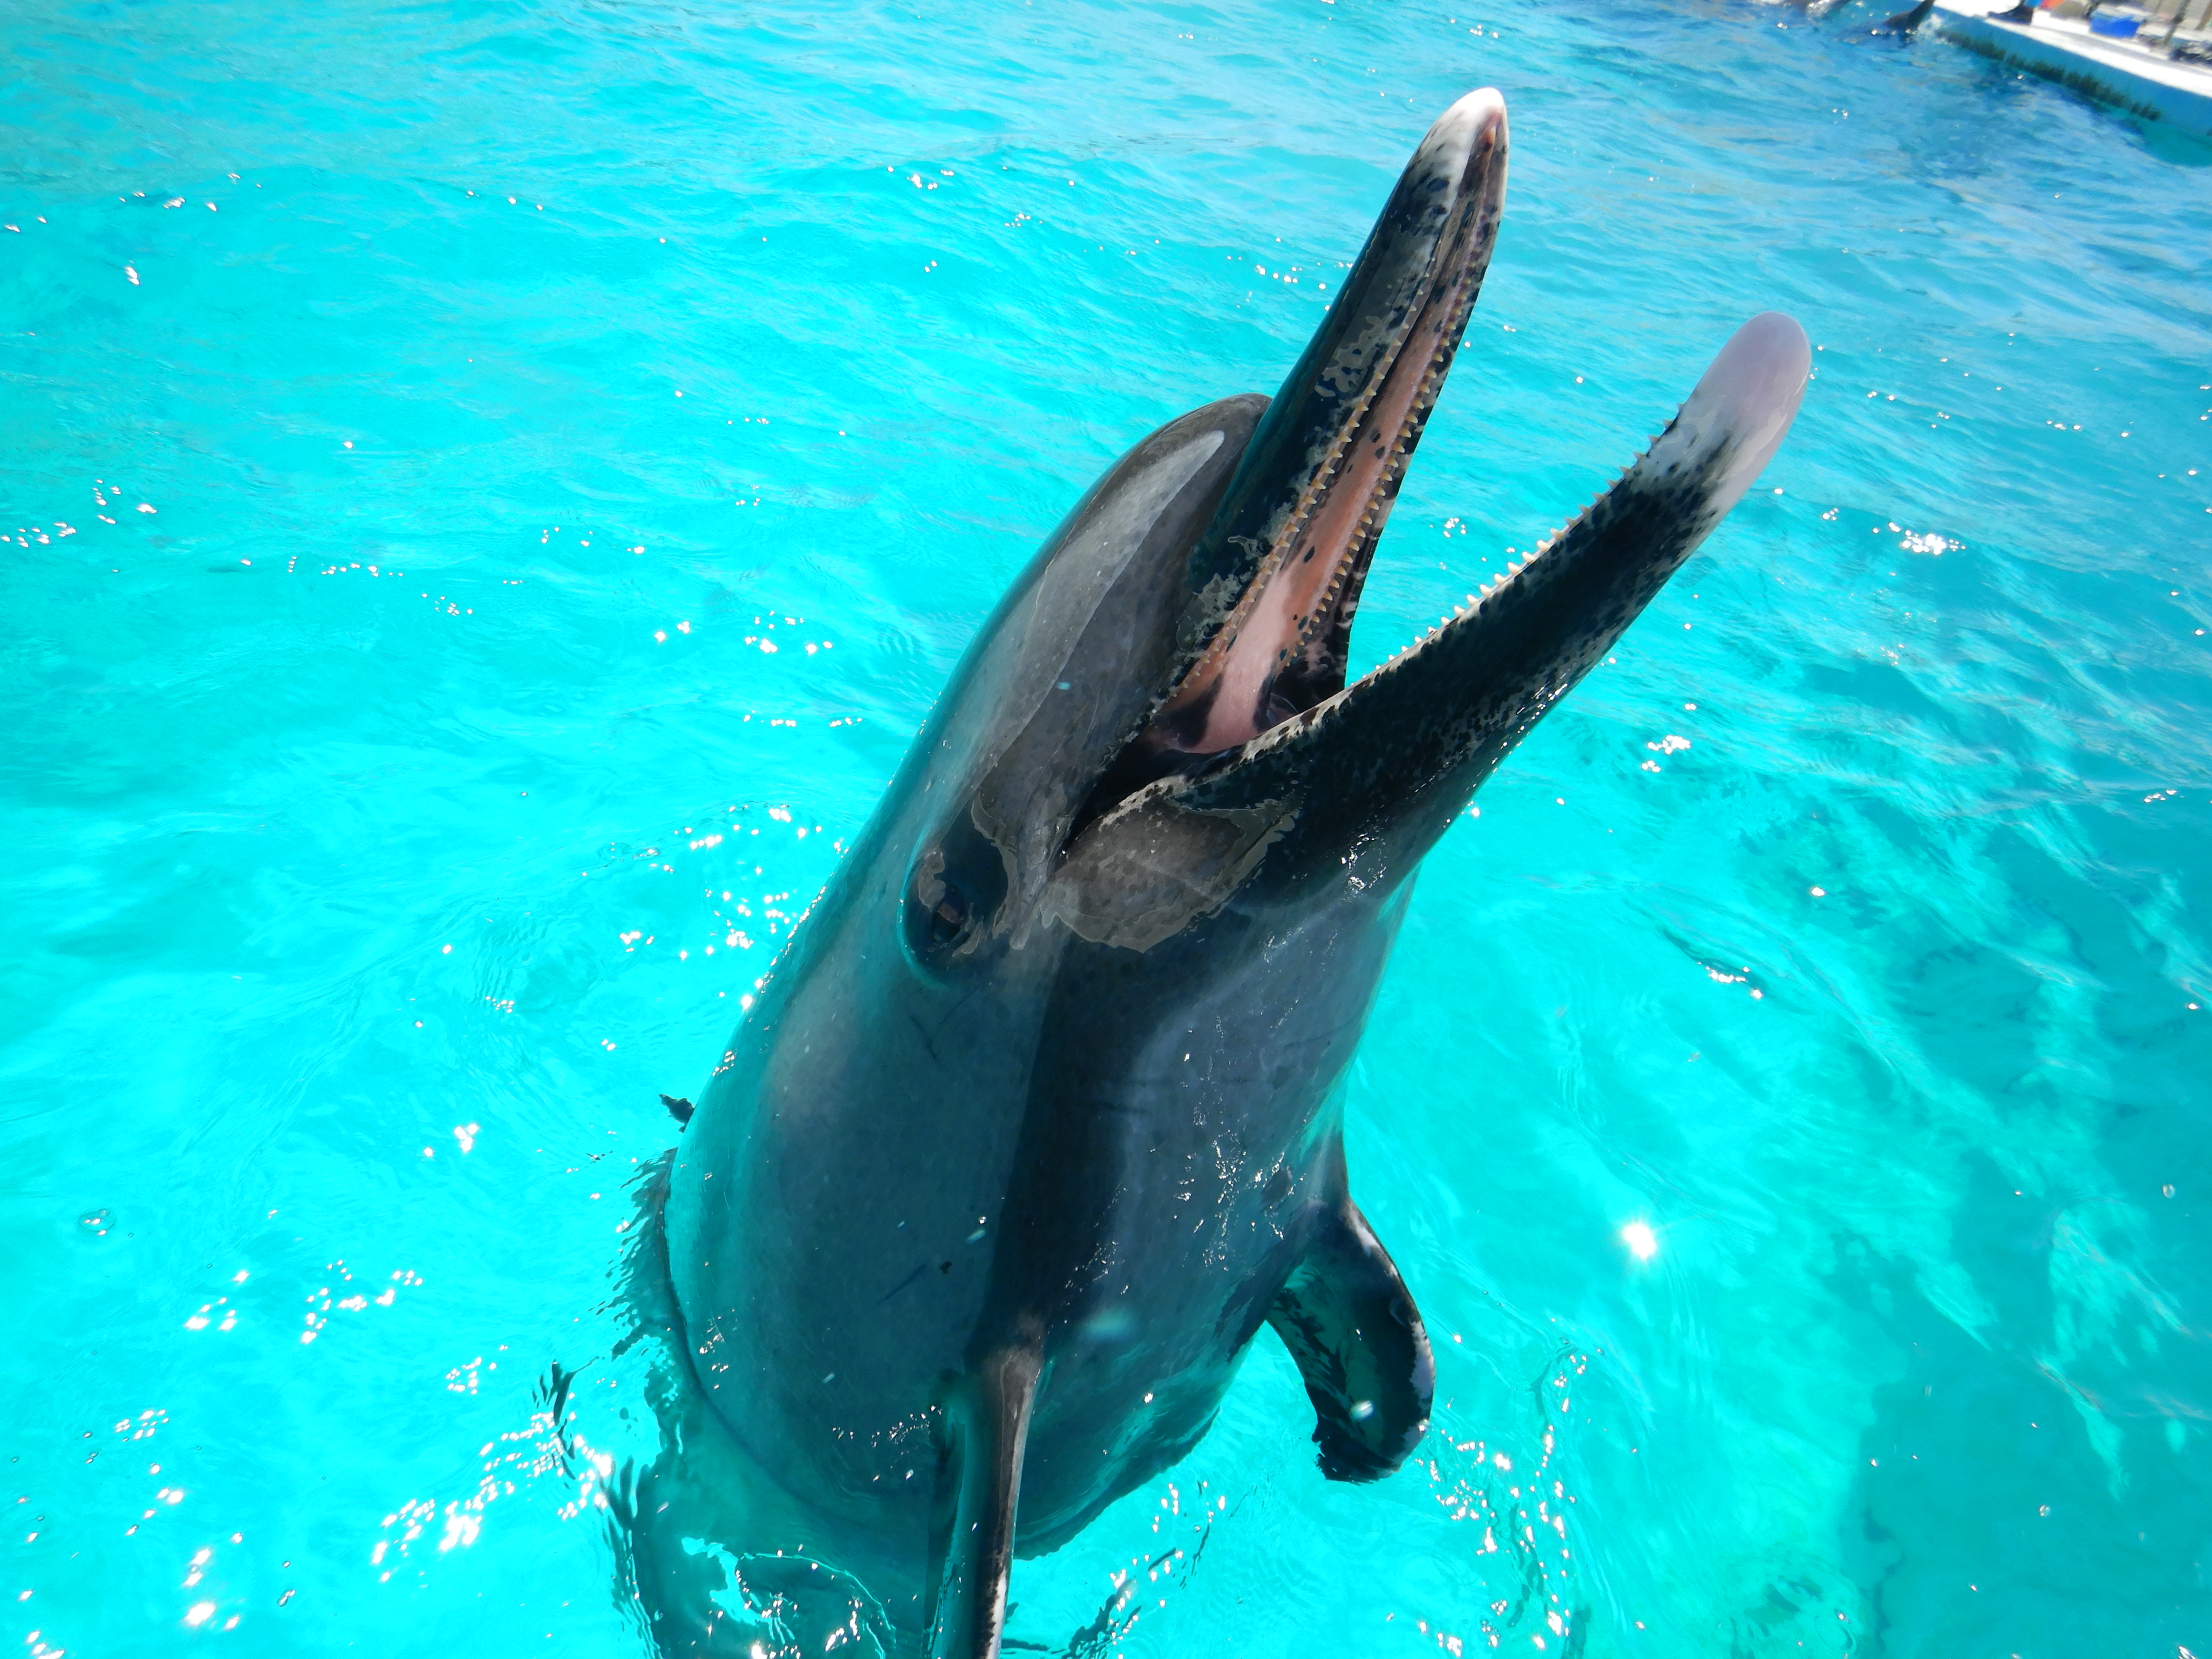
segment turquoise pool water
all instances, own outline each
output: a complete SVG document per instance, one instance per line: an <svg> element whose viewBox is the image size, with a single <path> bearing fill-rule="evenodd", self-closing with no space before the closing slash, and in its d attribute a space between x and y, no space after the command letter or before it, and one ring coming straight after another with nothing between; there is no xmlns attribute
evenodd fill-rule
<svg viewBox="0 0 2212 1659"><path fill-rule="evenodd" d="M1432 856L1350 1091L1353 1179L1438 1339L1440 1412L1419 1464L1374 1489L1323 1483L1293 1370L1267 1336L1191 1462L1015 1579L1015 1638L1061 1653L1133 1571L1138 1618L1097 1654L1629 1655L2172 1656L2212 1651L2212 498L2211 155L1954 51L1755 4L856 5L17 3L0 19L0 1635L27 1654L643 1654L619 1596L590 1459L647 1450L608 1308L634 1168L672 1139L656 1094L696 1091L750 988L855 830L987 605L1088 480L1144 429L1206 398L1277 384L1417 135L1460 92L1491 82L1511 102L1514 185L1489 286L1370 584L1357 645L1371 662L1578 507L1660 422L1741 318L1789 309L1821 349L1802 416L1770 476ZM565 1468L537 1390L552 1362L582 1368Z"/></svg>

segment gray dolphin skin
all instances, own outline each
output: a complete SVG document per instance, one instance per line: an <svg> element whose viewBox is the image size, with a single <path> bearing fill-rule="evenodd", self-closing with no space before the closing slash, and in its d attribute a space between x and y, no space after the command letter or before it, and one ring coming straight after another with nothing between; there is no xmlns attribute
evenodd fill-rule
<svg viewBox="0 0 2212 1659"><path fill-rule="evenodd" d="M1012 1559L1050 1551L1198 1443L1263 1323L1295 1358L1313 1407L1322 1473L1362 1482L1396 1470L1427 1426L1434 1366L1414 1301L1352 1197L1342 1145L1340 1079L1365 1023L1421 860L1507 753L1606 652L1766 465L1795 416L1810 368L1803 331L1772 313L1744 325L1650 451L1569 527L1382 668L1346 684L1349 635L1370 559L1476 300L1504 207L1508 134L1503 99L1486 88L1453 105L1420 141L1342 289L1276 398L1231 397L1171 421L1127 452L1072 510L980 630L870 823L811 910L726 1048L653 1194L663 1220L645 1248L665 1282L664 1455L622 1493L623 1539L654 1638L668 1653L820 1651L830 1638L931 1659L987 1659L1000 1649Z"/></svg>

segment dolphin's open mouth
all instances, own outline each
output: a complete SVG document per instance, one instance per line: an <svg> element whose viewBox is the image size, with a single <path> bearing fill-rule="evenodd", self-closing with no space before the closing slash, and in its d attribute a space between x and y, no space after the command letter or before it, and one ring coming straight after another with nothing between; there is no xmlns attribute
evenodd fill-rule
<svg viewBox="0 0 2212 1659"><path fill-rule="evenodd" d="M1465 96L1435 122L1413 155L1323 324L1268 409L1190 562L1194 603L1182 630L1189 655L1163 702L1100 786L1086 819L1147 782L1238 746L1343 689L1352 623L1369 565L1404 474L1445 379L1490 259L1503 207L1508 147L1504 102L1493 88Z"/></svg>
<svg viewBox="0 0 2212 1659"><path fill-rule="evenodd" d="M1801 400L1811 365L1804 332L1787 316L1765 313L1739 329L1654 446L1577 520L1406 650L1347 689L1347 642L1363 581L1402 477L1451 364L1488 264L1502 212L1508 143L1504 100L1489 88L1466 96L1435 123L1415 152L1329 315L1255 429L1210 526L1193 548L1179 672L1096 787L1066 844L1165 791L1198 811L1288 811L1300 830L1343 846L1413 816L1424 846L1505 753L1597 660L1746 490L1779 446Z"/></svg>
<svg viewBox="0 0 2212 1659"><path fill-rule="evenodd" d="M1193 562L1201 618L1229 592L1238 596L1207 647L1187 669L1153 722L1164 745L1204 754L1231 748L1343 688L1349 632L1364 578L1411 457L1437 398L1490 261L1504 204L1508 143L1504 102L1495 90L1480 89L1452 106L1423 138L1322 327L1269 408Z"/></svg>

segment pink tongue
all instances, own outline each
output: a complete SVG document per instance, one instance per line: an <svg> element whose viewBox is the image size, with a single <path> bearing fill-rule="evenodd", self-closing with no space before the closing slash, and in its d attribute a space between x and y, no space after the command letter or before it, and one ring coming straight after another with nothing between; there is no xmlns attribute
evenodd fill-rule
<svg viewBox="0 0 2212 1659"><path fill-rule="evenodd" d="M1346 555L1362 566L1370 556L1394 502L1401 465L1398 439L1431 375L1452 317L1455 295L1438 293L1411 330L1377 396L1361 422L1322 497L1295 534L1289 557L1262 579L1267 584L1251 609L1234 623L1237 634L1190 675L1165 713L1190 705L1214 689L1204 731L1188 746L1197 753L1216 752L1248 742L1270 724L1268 688L1279 672L1304 653L1314 633L1331 623L1340 581L1349 574Z"/></svg>

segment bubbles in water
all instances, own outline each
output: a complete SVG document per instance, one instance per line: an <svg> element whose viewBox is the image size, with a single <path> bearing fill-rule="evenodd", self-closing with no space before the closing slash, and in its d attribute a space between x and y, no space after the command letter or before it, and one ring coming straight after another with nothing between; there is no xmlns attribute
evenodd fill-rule
<svg viewBox="0 0 2212 1659"><path fill-rule="evenodd" d="M104 1235L110 1231L112 1224L111 1211L102 1208L84 1212L78 1218L80 1227L87 1232L95 1236Z"/></svg>

